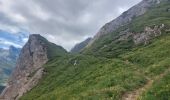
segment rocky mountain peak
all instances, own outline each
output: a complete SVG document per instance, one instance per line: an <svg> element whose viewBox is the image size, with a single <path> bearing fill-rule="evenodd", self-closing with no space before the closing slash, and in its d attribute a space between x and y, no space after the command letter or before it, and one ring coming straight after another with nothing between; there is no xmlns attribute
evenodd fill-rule
<svg viewBox="0 0 170 100"><path fill-rule="evenodd" d="M39 34L32 34L29 36L29 40L27 41L39 40L42 38L45 38L43 37Z"/></svg>
<svg viewBox="0 0 170 100"><path fill-rule="evenodd" d="M48 42L45 38L38 34L34 34L29 36L29 40L28 41L22 49L16 65L16 67L10 79L9 80L8 85L5 89L2 94L2 98L5 100L18 100L18 98L31 89L37 84L39 80L42 76L43 72L43 66L48 60L48 53L50 46L53 46L54 51L56 50L65 52L65 50L58 47L61 47Z"/></svg>

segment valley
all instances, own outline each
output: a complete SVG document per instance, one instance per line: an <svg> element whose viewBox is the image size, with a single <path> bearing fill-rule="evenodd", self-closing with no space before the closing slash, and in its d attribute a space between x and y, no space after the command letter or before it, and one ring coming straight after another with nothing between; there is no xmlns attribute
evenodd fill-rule
<svg viewBox="0 0 170 100"><path fill-rule="evenodd" d="M14 70L5 90L1 96L2 100L170 100L170 28L170 0L143 0L138 4L131 8L120 16L103 26L96 35L92 39L90 38L78 44L68 53L63 47L52 43L42 36L38 34L31 34L28 41L22 49Z"/></svg>
<svg viewBox="0 0 170 100"><path fill-rule="evenodd" d="M29 92L20 99L22 100L26 100L26 98L35 98L39 100L44 100L48 99L52 100L56 98L60 100L67 100L71 98L78 100L84 99L91 100L107 99L110 100L136 100L140 98L142 100L168 100L170 97L168 85L170 81L160 81L165 78L169 76L169 72L164 72L169 69L170 65L170 54L169 50L170 44L170 32L165 30L169 29L170 19L169 21L170 14L166 12L170 6L169 2L165 2L154 6L148 11L144 15L134 18L131 23L123 26L111 33L106 34L100 37L91 44L86 47L80 54L75 55L69 54L65 56L51 60L46 64L44 65L46 74L36 87ZM157 75L159 78L154 79ZM155 28L153 27L163 27L161 28ZM159 92L155 90L159 88ZM139 40L139 43L134 42ZM149 30L145 28L148 26ZM77 63L75 66L75 60ZM157 85L161 83L161 86ZM162 84L167 84L165 86Z"/></svg>

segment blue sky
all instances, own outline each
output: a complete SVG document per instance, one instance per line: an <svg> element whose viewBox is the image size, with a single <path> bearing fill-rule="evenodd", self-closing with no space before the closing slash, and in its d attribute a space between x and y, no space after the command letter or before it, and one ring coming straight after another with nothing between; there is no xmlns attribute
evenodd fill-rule
<svg viewBox="0 0 170 100"><path fill-rule="evenodd" d="M3 48L8 49L8 47L12 45L19 48L23 48L22 47L26 42L28 39L29 33L25 31L26 32L22 31L24 32L12 33L6 31L0 30L0 48Z"/></svg>

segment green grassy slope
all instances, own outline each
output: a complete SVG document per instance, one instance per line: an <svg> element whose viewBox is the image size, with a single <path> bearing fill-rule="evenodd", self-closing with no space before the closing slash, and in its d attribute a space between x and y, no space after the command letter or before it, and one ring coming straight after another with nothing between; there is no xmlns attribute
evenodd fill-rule
<svg viewBox="0 0 170 100"><path fill-rule="evenodd" d="M126 41L117 42L115 39L118 38L118 34L120 30L128 28L125 26L114 32L109 34L96 41L91 48L87 48L82 55L66 55L62 57L58 58L51 59L45 66L45 74L41 80L38 85L29 92L22 97L21 96L21 100L106 100L104 99L113 100L120 100L125 93L135 90L144 86L152 79L156 76L159 76L163 73L170 68L170 33L163 31L162 36L152 39L148 45L143 45L135 46L133 42L130 38ZM144 15L141 16L133 20L133 22L129 24L129 28L133 31L141 31L146 24L148 26L156 24L166 24L167 29L169 25L170 12L166 11L170 7L170 3L161 3L161 4L154 7ZM152 86L143 92L141 96L142 100L169 100L169 95L170 89L169 85L170 83L169 76L169 72L158 81L154 81Z"/></svg>
<svg viewBox="0 0 170 100"><path fill-rule="evenodd" d="M163 36L153 40L151 44L147 46L143 46L135 48L132 51L122 55L119 57L123 60L114 59L110 59L90 56L79 55L75 56L72 55L61 58L52 60L45 65L46 73L45 75L37 86L21 98L21 100L31 100L36 98L36 100L47 100L45 99L54 100L82 99L106 99L106 98L111 99L117 99L115 100L121 99L121 97L125 92L133 90L143 86L148 80L146 80L162 73L170 67L170 50L169 52L170 46L170 34ZM76 59L77 61L77 65L73 66ZM167 89L167 94L170 88L165 88Z"/></svg>
<svg viewBox="0 0 170 100"><path fill-rule="evenodd" d="M140 98L142 100L169 100L170 98L170 74L169 72L166 76L158 81L156 81L154 82L152 87L144 93L143 92L143 96L142 94Z"/></svg>
<svg viewBox="0 0 170 100"><path fill-rule="evenodd" d="M169 41L170 37L170 33L167 34L158 38L154 39L150 45L138 47L133 49L132 51L127 53L120 56L123 59L125 59L129 61L134 64L136 64L141 67L141 68L146 69L146 74L152 74L153 76L157 74L159 74L166 69L170 67L170 62L169 64L170 58L170 39Z"/></svg>
<svg viewBox="0 0 170 100"><path fill-rule="evenodd" d="M130 63L115 59L112 60L104 58L97 58L90 56L76 55L78 56L70 56L59 59L61 60L55 59L51 61L45 65L46 70L46 74L42 80L39 84L39 85L26 95L22 97L23 100L27 100L27 98L29 98L28 100L34 99L39 100L44 100L48 99L53 100L58 99L62 99L66 100L71 99L85 99L113 98L117 99L121 97L122 94L126 91L133 90L131 89L139 87L144 84L145 84L146 80L145 78L138 68ZM77 65L74 65L75 60L77 60Z"/></svg>

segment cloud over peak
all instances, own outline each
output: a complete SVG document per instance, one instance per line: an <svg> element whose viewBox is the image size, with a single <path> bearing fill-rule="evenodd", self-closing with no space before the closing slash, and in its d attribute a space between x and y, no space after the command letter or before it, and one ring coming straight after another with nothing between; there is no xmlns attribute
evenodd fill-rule
<svg viewBox="0 0 170 100"><path fill-rule="evenodd" d="M73 47L76 43L81 41L88 37L92 36L97 33L97 32L101 26L102 26L109 21L113 20L115 18L123 12L137 3L141 1L142 0L50 0L52 1L46 0L0 0L0 29L15 32L23 30L21 29L27 30L32 33L40 34L44 36L50 40L51 41L57 44L62 46L68 50Z"/></svg>

